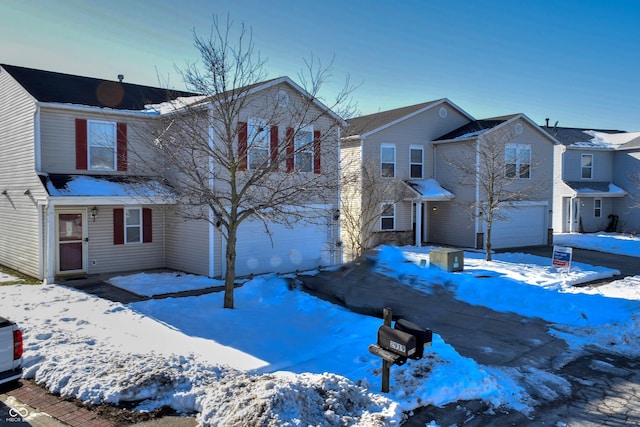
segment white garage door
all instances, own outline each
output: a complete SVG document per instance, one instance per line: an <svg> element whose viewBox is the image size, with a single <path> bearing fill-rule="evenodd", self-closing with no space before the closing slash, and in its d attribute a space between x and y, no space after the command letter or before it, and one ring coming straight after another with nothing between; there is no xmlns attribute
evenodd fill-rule
<svg viewBox="0 0 640 427"><path fill-rule="evenodd" d="M239 226L237 245L236 272L238 276L273 272L280 273L307 270L330 264L330 258L327 253L329 232L327 224L323 226L301 221L294 222L290 227L282 224L269 223L268 231L262 221L245 221Z"/></svg>
<svg viewBox="0 0 640 427"><path fill-rule="evenodd" d="M547 243L547 231L546 220L547 205L523 205L516 208L500 209L500 215L506 218L498 221L494 221L492 229L492 248L496 249L523 246L527 246L542 245Z"/></svg>

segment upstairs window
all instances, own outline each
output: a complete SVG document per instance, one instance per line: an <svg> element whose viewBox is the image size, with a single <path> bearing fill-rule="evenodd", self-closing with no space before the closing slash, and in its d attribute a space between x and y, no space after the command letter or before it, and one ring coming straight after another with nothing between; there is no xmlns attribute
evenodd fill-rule
<svg viewBox="0 0 640 427"><path fill-rule="evenodd" d="M395 145L383 144L381 147L381 152L380 156L381 162L381 177L395 177L396 146Z"/></svg>
<svg viewBox="0 0 640 427"><path fill-rule="evenodd" d="M116 169L116 155L117 151L116 138L116 123L112 122L96 121L87 121L88 133L87 142L89 170L96 170L112 171Z"/></svg>
<svg viewBox="0 0 640 427"><path fill-rule="evenodd" d="M380 228L383 231L389 231L395 229L395 204L391 203L384 203L381 205Z"/></svg>
<svg viewBox="0 0 640 427"><path fill-rule="evenodd" d="M507 144L505 148L505 175L507 178L522 179L526 179L530 178L531 149L530 145Z"/></svg>
<svg viewBox="0 0 640 427"><path fill-rule="evenodd" d="M270 129L265 120L253 119L248 122L248 166L250 170L255 170L269 165L270 147Z"/></svg>
<svg viewBox="0 0 640 427"><path fill-rule="evenodd" d="M423 164L424 160L423 151L423 147L417 146L410 146L410 177L412 178L423 179Z"/></svg>
<svg viewBox="0 0 640 427"><path fill-rule="evenodd" d="M581 154L581 179L592 179L593 167L593 154Z"/></svg>
<svg viewBox="0 0 640 427"><path fill-rule="evenodd" d="M314 133L312 127L307 127L298 131L294 137L295 161L295 170L299 172L312 172L314 147L313 145L314 141Z"/></svg>

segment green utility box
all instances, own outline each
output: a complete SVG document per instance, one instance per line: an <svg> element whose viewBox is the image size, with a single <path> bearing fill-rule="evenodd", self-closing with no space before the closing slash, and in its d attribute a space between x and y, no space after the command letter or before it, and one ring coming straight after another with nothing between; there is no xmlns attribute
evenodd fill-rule
<svg viewBox="0 0 640 427"><path fill-rule="evenodd" d="M437 267L448 272L456 272L463 271L464 263L464 253L462 250L450 248L438 248L429 250L430 265Z"/></svg>

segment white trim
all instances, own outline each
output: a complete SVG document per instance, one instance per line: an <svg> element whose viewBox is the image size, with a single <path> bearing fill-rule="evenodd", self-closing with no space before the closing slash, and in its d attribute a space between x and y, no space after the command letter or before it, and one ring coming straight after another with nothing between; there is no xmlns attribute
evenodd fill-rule
<svg viewBox="0 0 640 427"><path fill-rule="evenodd" d="M57 206L69 206L92 205L136 205L147 204L151 205L174 204L177 202L165 197L144 197L136 198L128 196L49 196L49 201Z"/></svg>
<svg viewBox="0 0 640 427"><path fill-rule="evenodd" d="M63 110L88 113L97 113L101 114L110 113L116 115L135 117L158 118L162 115L152 110L121 110L105 107L100 107L75 104L71 104L52 102L41 102L37 101L35 106L39 107L50 108Z"/></svg>

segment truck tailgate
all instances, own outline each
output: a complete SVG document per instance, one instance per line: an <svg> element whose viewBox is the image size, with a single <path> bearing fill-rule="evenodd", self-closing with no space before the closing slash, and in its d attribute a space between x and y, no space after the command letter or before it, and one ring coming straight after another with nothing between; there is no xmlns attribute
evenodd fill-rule
<svg viewBox="0 0 640 427"><path fill-rule="evenodd" d="M13 355L14 355L14 345L13 332L16 326L0 317L0 372L11 370L15 367Z"/></svg>

